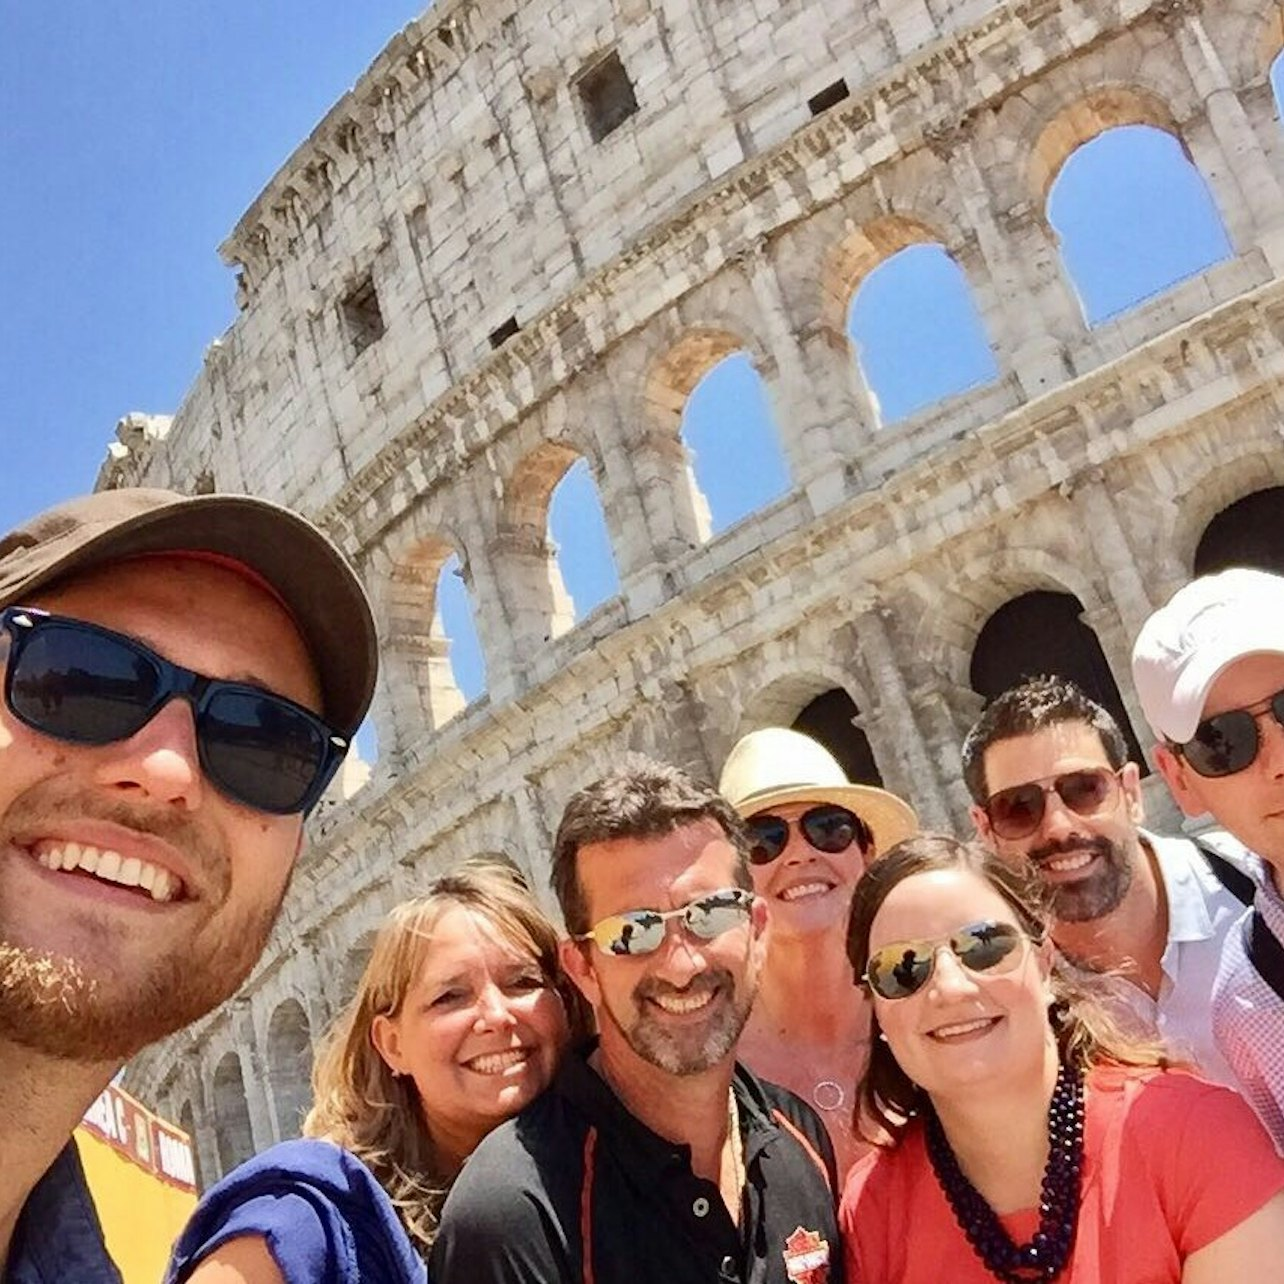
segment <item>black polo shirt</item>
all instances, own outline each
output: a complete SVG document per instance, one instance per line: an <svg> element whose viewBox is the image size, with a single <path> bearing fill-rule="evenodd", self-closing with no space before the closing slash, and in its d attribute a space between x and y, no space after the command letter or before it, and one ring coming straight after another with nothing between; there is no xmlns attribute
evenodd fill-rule
<svg viewBox="0 0 1284 1284"><path fill-rule="evenodd" d="M843 1265L835 1212L835 1162L827 1133L814 1112L791 1094L737 1066L734 1085L744 1144L746 1178L740 1226L731 1221L717 1185L692 1174L689 1147L664 1140L633 1117L579 1053L571 1055L546 1094L486 1138L466 1163L447 1200L428 1272L433 1284L765 1284L842 1284Z"/></svg>

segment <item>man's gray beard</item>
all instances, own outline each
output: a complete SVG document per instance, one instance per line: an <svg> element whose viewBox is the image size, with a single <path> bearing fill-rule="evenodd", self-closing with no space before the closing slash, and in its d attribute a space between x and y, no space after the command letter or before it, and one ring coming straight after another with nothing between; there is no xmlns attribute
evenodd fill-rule
<svg viewBox="0 0 1284 1284"><path fill-rule="evenodd" d="M1053 916L1060 921L1070 923L1090 922L1104 917L1114 912L1125 898L1132 884L1134 873L1132 862L1121 845L1101 839L1092 849L1103 857L1100 870L1089 878L1074 884L1059 885L1050 889Z"/></svg>
<svg viewBox="0 0 1284 1284"><path fill-rule="evenodd" d="M37 952L0 940L0 1040L50 1057L89 1063L124 1062L145 1047L173 1033L210 1012L238 989L263 951L279 907L275 904L252 922L237 928L225 958L200 960L189 954L157 963L151 972L137 978L94 978L74 959Z"/></svg>
<svg viewBox="0 0 1284 1284"><path fill-rule="evenodd" d="M675 988L653 981L640 983L633 993L637 1018L630 1024L620 1021L613 1011L610 1015L633 1051L645 1061L668 1074L686 1076L701 1073L720 1063L733 1052L750 1014L756 990L756 981L747 973L743 985L737 989L730 973L724 969L715 969L705 973L681 993L692 994L720 986L731 999L720 1010L699 1045L691 1046L647 1013L645 1002L649 991L676 993Z"/></svg>

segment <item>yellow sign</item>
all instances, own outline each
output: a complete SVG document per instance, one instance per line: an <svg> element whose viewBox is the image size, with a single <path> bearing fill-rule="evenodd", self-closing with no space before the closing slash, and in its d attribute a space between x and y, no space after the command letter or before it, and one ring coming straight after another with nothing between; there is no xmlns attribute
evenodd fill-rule
<svg viewBox="0 0 1284 1284"><path fill-rule="evenodd" d="M125 1284L156 1284L162 1277L172 1244L195 1207L197 1196L193 1147L187 1134L148 1110L124 1091L110 1085L91 1107L75 1134L91 1193L104 1230L108 1250L121 1272Z"/></svg>

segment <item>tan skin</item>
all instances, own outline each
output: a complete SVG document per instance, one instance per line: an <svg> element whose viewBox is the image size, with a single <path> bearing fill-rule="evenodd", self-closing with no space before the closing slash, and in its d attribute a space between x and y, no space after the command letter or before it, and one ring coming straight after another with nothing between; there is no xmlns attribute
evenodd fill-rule
<svg viewBox="0 0 1284 1284"><path fill-rule="evenodd" d="M47 951L80 966L98 980L97 992L82 999L87 1017L104 1009L117 1014L123 1027L131 1020L131 996L157 974L172 975L177 960L200 959L205 969L227 967L234 986L253 963L245 942L275 916L301 842L301 818L266 816L225 798L207 783L199 766L191 712L185 703L174 700L129 740L101 747L69 746L29 730L0 707L0 941L24 951ZM305 648L287 614L274 600L233 572L207 564L164 560L115 566L40 592L28 604L96 623L139 638L173 661L212 676L251 681L319 709L319 689ZM118 1053L74 1059L0 1040L0 1118L7 1119L0 1176L0 1272L6 1261L16 1219L32 1187L58 1154L82 1115L130 1052L128 1029L122 1029ZM77 873L50 871L36 862L35 853L66 841L112 849L164 868L182 882L182 894L166 905ZM57 1044L56 1014L49 1020L51 1048ZM74 1013L65 1037L77 1035Z"/></svg>
<svg viewBox="0 0 1284 1284"><path fill-rule="evenodd" d="M764 1079L784 1086L818 1110L834 1145L839 1177L870 1147L853 1132L850 1122L854 1091L868 1058L869 1006L864 990L855 986L846 954L846 919L852 889L865 864L857 845L835 855L817 851L806 842L794 823L814 802L771 807L771 814L791 821L788 844L773 863L752 867L755 889L768 906L767 954L753 1011L740 1043L739 1058ZM842 1089L842 1098L830 1087L833 1083Z"/></svg>
<svg viewBox="0 0 1284 1284"><path fill-rule="evenodd" d="M663 1070L637 1054L620 1026L641 1016L687 1047L699 1045L713 1025L724 1018L736 999L752 995L760 964L765 908L757 901L750 922L709 942L698 939L671 921L663 944L654 953L636 958L604 956L592 943L563 942L563 966L595 1010L601 1035L595 1068L633 1115L658 1135L690 1147L694 1173L719 1184L730 1215L738 1222L742 1197L739 1173L728 1131L728 1103L735 1062L735 1047L701 1071L679 1075ZM701 820L655 839L620 839L581 848L576 862L592 923L627 910L678 908L705 894L735 885L736 853L716 822ZM711 969L723 969L734 979L735 995L718 986L705 1006L692 1014L666 1011L657 1001L637 1000L634 989L642 982L659 987L667 997L701 993Z"/></svg>
<svg viewBox="0 0 1284 1284"><path fill-rule="evenodd" d="M1161 744L1156 751L1156 762L1180 808L1191 817L1211 812L1215 820L1267 863L1277 890L1284 892L1284 730L1269 712L1259 712L1255 718L1260 739L1257 758L1244 770L1223 778L1206 778L1193 771L1181 756ZM1284 688L1284 656L1265 653L1245 656L1222 671L1209 690L1202 713L1205 718L1234 709L1256 707Z"/></svg>
<svg viewBox="0 0 1284 1284"><path fill-rule="evenodd" d="M972 806L971 815L979 838L1009 863L1021 864L1048 847L1068 849L1062 854L1073 858L1075 842L1106 839L1131 866L1132 881L1122 901L1106 914L1085 921L1053 920L1054 941L1068 956L1094 969L1122 973L1154 999L1163 980L1161 961L1169 935L1167 902L1154 857L1137 830L1144 817L1138 767L1127 763L1119 773L1119 787L1112 801L1096 815L1080 816L1067 807L1055 792L1046 795L1043 819L1037 831L1022 839L1005 839L994 832L984 807ZM1098 733L1084 722L1063 722L1033 733L999 740L987 747L984 758L986 787L991 795L1013 786L1087 768L1112 768ZM1105 858L1097 855L1085 869L1059 872L1043 858L1037 862L1041 879L1050 890L1095 876L1096 865Z"/></svg>
<svg viewBox="0 0 1284 1284"><path fill-rule="evenodd" d="M1057 1074L1057 1051L1046 1019L1050 951L1027 944L1021 964L1003 973L976 974L963 967L946 947L937 952L933 974L918 994L899 1001L875 1000L877 1015L900 1065L929 1095L965 1175L999 1215L1037 1206L1047 1154L1047 1112ZM870 927L870 952L898 941L943 939L965 922L986 918L1016 923L1010 907L987 882L966 870L937 870L905 878L887 897ZM1182 1284L1221 1284L1225 1281L1263 1282L1276 1279L1284 1234L1283 1192L1213 1242L1187 1257L1182 1268ZM968 1028L989 1021L989 1028Z"/></svg>

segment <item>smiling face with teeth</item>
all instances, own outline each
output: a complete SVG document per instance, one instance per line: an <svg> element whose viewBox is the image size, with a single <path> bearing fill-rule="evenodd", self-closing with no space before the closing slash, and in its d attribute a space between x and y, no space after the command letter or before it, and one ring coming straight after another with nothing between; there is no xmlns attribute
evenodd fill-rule
<svg viewBox="0 0 1284 1284"><path fill-rule="evenodd" d="M1048 1017L1051 947L1023 945L1024 956L1016 967L992 972L971 972L945 945L938 949L932 974L919 991L904 999L873 998L875 1015L894 1057L905 1074L936 1100L977 1092L1003 1092L1025 1077L1056 1077L1057 1049ZM869 928L869 955L897 942L946 940L965 925L986 920L1012 924L1025 933L1010 904L983 878L965 868L945 868L914 874L895 885L879 908Z"/></svg>
<svg viewBox="0 0 1284 1284"><path fill-rule="evenodd" d="M396 1013L375 1016L370 1033L376 1048L394 1074L407 1076L414 1082L426 1126L438 1151L452 1163L466 1156L495 1125L522 1110L551 1080L569 1036L566 1011L561 998L542 971L539 959L502 934L484 915L460 904L447 905L433 921L418 973Z"/></svg>
<svg viewBox="0 0 1284 1284"><path fill-rule="evenodd" d="M784 937L812 937L823 932L844 932L852 891L865 866L865 856L858 841L839 853L825 853L809 845L796 822L805 812L817 806L817 800L773 806L769 813L789 822L788 841L781 854L769 863L750 866L755 892L767 902L772 936L778 940Z"/></svg>
<svg viewBox="0 0 1284 1284"><path fill-rule="evenodd" d="M0 703L0 967L7 979L0 997L0 1038L59 1057L118 1062L209 1011L236 989L257 959L279 908L301 842L301 817L267 815L230 801L210 786L200 768L190 707L174 700L130 739L94 748L55 741L19 724ZM109 566L38 592L31 604L138 638L165 657L204 674L256 683L314 709L321 707L317 680L305 645L283 607L261 589L229 569L191 560L165 558Z"/></svg>
<svg viewBox="0 0 1284 1284"><path fill-rule="evenodd" d="M1087 817L1070 810L1055 792L1045 795L1045 811L1038 829L1023 839L1006 839L994 832L984 807L974 806L971 813L979 836L1001 857L1013 864L1027 861L1033 864L1050 893L1055 917L1063 923L1085 923L1101 919L1119 910L1147 860L1137 830L1144 817L1137 765L1127 762L1119 772L1120 789L1103 809ZM1032 781L1047 781L1066 773L1099 767L1114 771L1099 733L1085 722L1059 721L1033 733L996 740L984 750L984 775L988 795Z"/></svg>
<svg viewBox="0 0 1284 1284"><path fill-rule="evenodd" d="M596 1012L605 1064L644 1064L669 1075L694 1075L730 1063L753 1002L761 963L765 905L758 899L749 921L710 940L699 939L671 920L662 945L649 955L609 957L587 942L566 942L563 949L564 966ZM618 839L581 846L576 860L591 923L625 911L678 909L714 891L741 884L745 862L716 821L703 818L656 837Z"/></svg>

